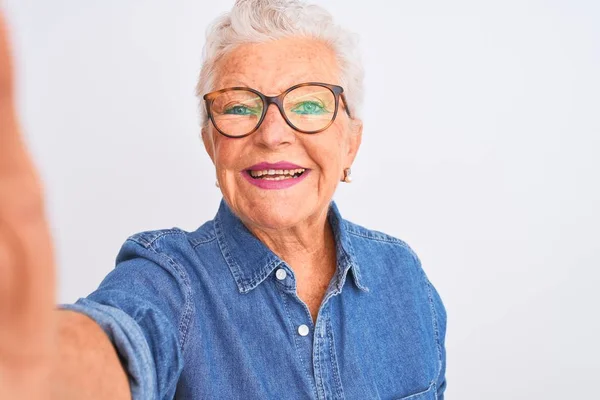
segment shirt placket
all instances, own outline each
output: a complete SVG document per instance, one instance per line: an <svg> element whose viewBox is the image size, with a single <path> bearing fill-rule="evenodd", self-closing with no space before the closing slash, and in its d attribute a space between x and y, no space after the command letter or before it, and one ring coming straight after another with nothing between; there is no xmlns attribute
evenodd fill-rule
<svg viewBox="0 0 600 400"><path fill-rule="evenodd" d="M332 327L330 319L329 307L331 307L331 302L330 297L334 294L328 294L320 311L314 335L313 354L313 367L318 397L321 400L343 400L344 396L340 378L339 368L338 366Z"/></svg>
<svg viewBox="0 0 600 400"><path fill-rule="evenodd" d="M337 285L332 285L324 297L315 325L312 320L308 306L298 297L293 276L281 265L275 272L275 276L281 285L283 299L294 337L297 353L310 379L314 384L315 398L319 400L336 400L344 398L339 377L339 373L334 350L333 336L331 330L331 325L328 314L329 299L334 293L330 290Z"/></svg>

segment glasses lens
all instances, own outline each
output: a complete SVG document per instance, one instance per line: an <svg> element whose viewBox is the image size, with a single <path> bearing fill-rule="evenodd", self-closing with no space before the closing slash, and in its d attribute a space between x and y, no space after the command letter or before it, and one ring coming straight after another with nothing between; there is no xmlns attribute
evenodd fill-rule
<svg viewBox="0 0 600 400"><path fill-rule="evenodd" d="M226 91L218 95L213 101L211 105L211 112L216 127L221 131L231 136L242 136L252 131L258 123L262 114L264 105L261 98L256 94L251 91L240 89Z"/></svg>
<svg viewBox="0 0 600 400"><path fill-rule="evenodd" d="M335 112L335 97L332 91L325 87L319 86L302 86L289 92L284 99L284 109L288 119L296 129L306 132L312 132L321 130L325 128L332 122Z"/></svg>

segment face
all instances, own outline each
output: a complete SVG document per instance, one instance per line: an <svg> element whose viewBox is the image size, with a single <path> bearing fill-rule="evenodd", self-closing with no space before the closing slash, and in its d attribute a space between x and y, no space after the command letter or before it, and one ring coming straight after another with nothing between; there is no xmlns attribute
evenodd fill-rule
<svg viewBox="0 0 600 400"><path fill-rule="evenodd" d="M337 116L333 124L324 131L314 134L307 134L296 131L287 124L275 105L270 105L261 126L251 135L241 138L231 138L221 135L210 122L202 134L206 149L216 168L217 179L225 199L235 213L250 227L268 230L286 229L320 220L324 217L337 185L344 176L343 170L351 166L360 144L363 124L358 120L350 120L344 109L345 105L340 99ZM325 44L317 40L302 38L287 38L265 43L240 45L217 62L214 90L231 87L250 87L268 96L277 96L290 87L300 83L317 82L340 85L340 72L334 52ZM270 177L252 177L267 169L306 170L299 176L275 181ZM270 165L284 162L279 167Z"/></svg>

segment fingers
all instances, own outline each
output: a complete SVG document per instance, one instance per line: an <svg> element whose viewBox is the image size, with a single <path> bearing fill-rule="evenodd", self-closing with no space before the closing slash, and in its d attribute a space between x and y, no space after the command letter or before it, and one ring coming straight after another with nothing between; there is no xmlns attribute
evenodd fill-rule
<svg viewBox="0 0 600 400"><path fill-rule="evenodd" d="M35 373L48 357L52 348L52 339L54 299L54 276L52 247L45 215L41 185L21 137L14 106L13 97L12 69L5 21L0 12L0 380L5 380L9 373L27 380L36 381ZM0 398L22 398L26 397L6 397L3 391L10 382L0 382Z"/></svg>
<svg viewBox="0 0 600 400"><path fill-rule="evenodd" d="M42 187L21 136L15 110L13 96L12 70L8 42L6 24L0 12L0 222L0 226L5 230L9 229L18 231L32 227L37 231L44 214Z"/></svg>
<svg viewBox="0 0 600 400"><path fill-rule="evenodd" d="M38 219L44 213L43 204L42 187L21 136L15 109L13 95L12 68L9 50L7 29L6 24L0 12L0 221L13 224L17 221L28 225L29 223L38 224Z"/></svg>
<svg viewBox="0 0 600 400"><path fill-rule="evenodd" d="M11 96L13 88L12 83L12 67L9 55L10 53L8 48L7 31L6 23L0 12L0 96Z"/></svg>
<svg viewBox="0 0 600 400"><path fill-rule="evenodd" d="M0 12L0 186L0 212L6 208L8 200L12 200L16 196L9 196L6 192L17 186L29 185L28 190L39 190L40 186L37 181L36 175L21 138L16 117L13 95L14 90L12 64L9 49L7 26L2 14Z"/></svg>

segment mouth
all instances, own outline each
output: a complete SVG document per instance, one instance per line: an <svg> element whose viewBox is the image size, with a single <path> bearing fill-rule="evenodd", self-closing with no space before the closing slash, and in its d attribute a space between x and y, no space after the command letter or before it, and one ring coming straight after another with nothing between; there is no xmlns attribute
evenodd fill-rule
<svg viewBox="0 0 600 400"><path fill-rule="evenodd" d="M271 163L263 162L252 166L242 171L247 180L251 183L263 189L284 189L290 187L303 180L310 171L310 169L288 162L283 161L276 163Z"/></svg>
<svg viewBox="0 0 600 400"><path fill-rule="evenodd" d="M291 179L296 179L303 175L307 170L304 168L298 168L296 169L278 169L250 170L246 170L246 171L252 179L272 181L275 181Z"/></svg>

